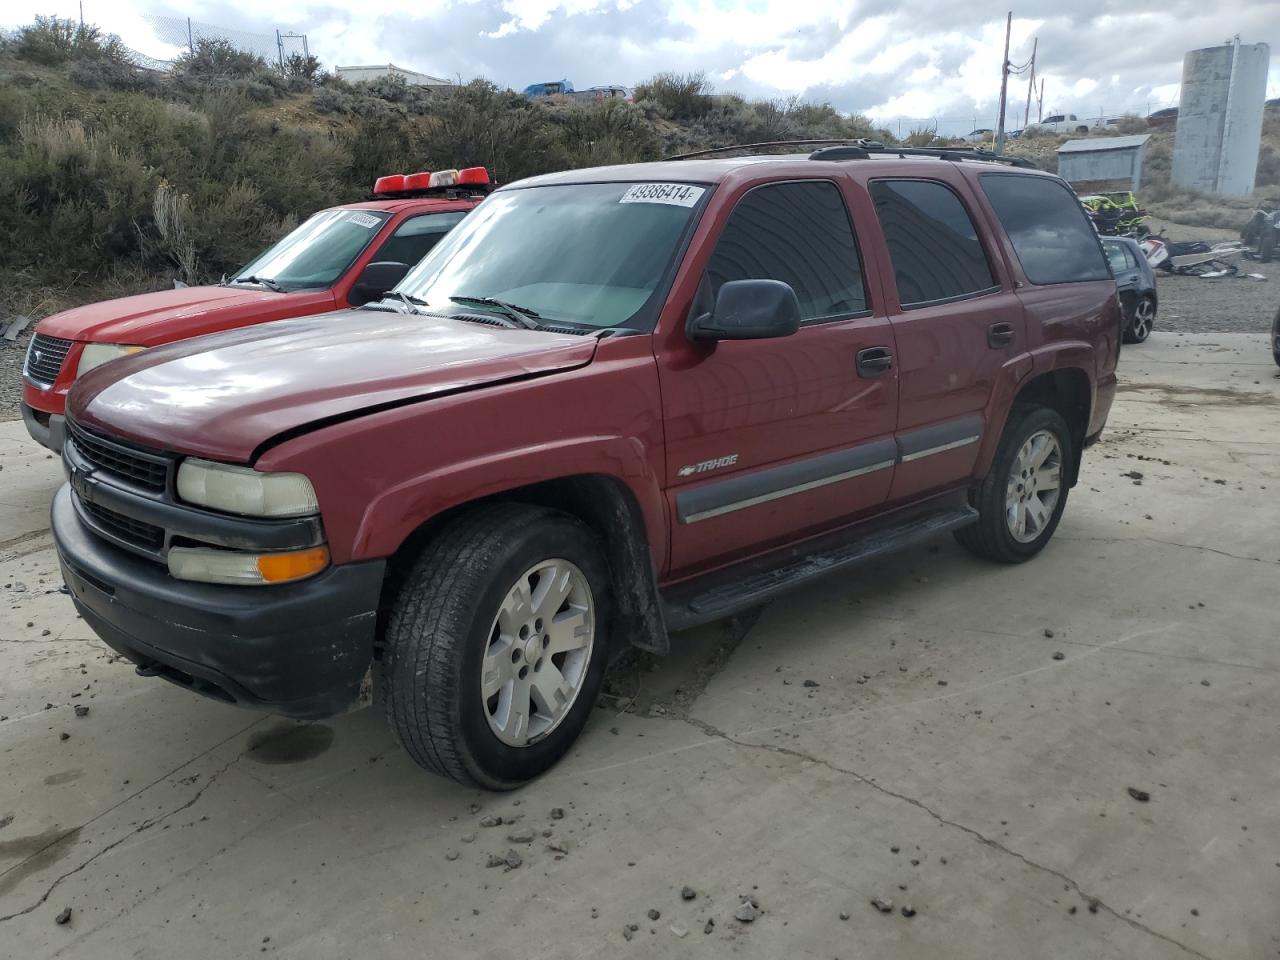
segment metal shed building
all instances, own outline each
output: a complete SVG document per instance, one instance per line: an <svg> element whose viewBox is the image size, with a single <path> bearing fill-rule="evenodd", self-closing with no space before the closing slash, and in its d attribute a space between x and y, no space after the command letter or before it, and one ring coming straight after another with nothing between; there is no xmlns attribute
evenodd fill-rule
<svg viewBox="0 0 1280 960"><path fill-rule="evenodd" d="M400 76L410 85L427 87L452 86L452 81L391 64L385 65L365 65L335 66L335 73L338 77L349 82L371 81L385 76Z"/></svg>
<svg viewBox="0 0 1280 960"><path fill-rule="evenodd" d="M1058 174L1070 183L1090 184L1100 186L1105 183L1124 182L1131 191L1139 189L1149 134L1069 140L1058 148Z"/></svg>

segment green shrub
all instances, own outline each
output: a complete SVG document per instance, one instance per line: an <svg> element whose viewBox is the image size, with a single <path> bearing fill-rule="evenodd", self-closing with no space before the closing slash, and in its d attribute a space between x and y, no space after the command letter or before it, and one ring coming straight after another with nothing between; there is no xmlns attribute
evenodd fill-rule
<svg viewBox="0 0 1280 960"><path fill-rule="evenodd" d="M267 62L257 54L239 49L228 40L220 38L198 38L193 47L176 58L173 63L173 73L178 76L205 78L251 77L267 69Z"/></svg>
<svg viewBox="0 0 1280 960"><path fill-rule="evenodd" d="M660 106L668 118L675 120L694 120L707 116L714 104L711 85L703 72L685 74L661 73L635 87L634 94L636 101L650 101Z"/></svg>
<svg viewBox="0 0 1280 960"><path fill-rule="evenodd" d="M18 30L14 44L14 53L18 58L47 66L61 65L75 60L127 62L127 51L117 36L103 33L98 27L54 16L37 16L34 23Z"/></svg>

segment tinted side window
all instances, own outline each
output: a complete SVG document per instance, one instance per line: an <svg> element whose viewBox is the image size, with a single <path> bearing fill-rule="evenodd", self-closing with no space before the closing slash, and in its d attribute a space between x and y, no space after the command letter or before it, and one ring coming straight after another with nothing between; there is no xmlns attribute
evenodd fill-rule
<svg viewBox="0 0 1280 960"><path fill-rule="evenodd" d="M981 177L982 187L1010 239L1027 278L1035 285L1109 279L1110 275L1096 235L1075 195L1059 180L1028 175L987 174Z"/></svg>
<svg viewBox="0 0 1280 960"><path fill-rule="evenodd" d="M410 218L400 225L374 256L375 261L392 261L415 266L445 234L465 216L466 210L444 213L423 215Z"/></svg>
<svg viewBox="0 0 1280 960"><path fill-rule="evenodd" d="M994 288L995 281L972 220L957 196L947 187L937 182L909 180L894 181L882 180L871 183L871 193L891 256L900 300L903 306L957 298Z"/></svg>
<svg viewBox="0 0 1280 960"><path fill-rule="evenodd" d="M836 185L823 181L769 184L750 191L738 202L726 224L707 267L713 296L726 281L749 279L774 279L790 284L797 296L803 321L860 313L868 308L861 269L849 216Z"/></svg>

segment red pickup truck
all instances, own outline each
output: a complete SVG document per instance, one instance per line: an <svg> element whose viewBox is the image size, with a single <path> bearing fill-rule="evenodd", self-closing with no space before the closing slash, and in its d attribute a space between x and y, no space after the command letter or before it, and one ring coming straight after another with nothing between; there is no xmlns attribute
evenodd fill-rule
<svg viewBox="0 0 1280 960"><path fill-rule="evenodd" d="M377 299L395 285L488 191L489 177L482 167L437 172L432 186L430 173L385 176L376 181L372 200L321 210L220 286L185 287L89 304L49 316L38 323L26 354L21 412L29 434L42 445L60 452L64 434L65 394L78 376L109 360L155 346L266 321L335 311Z"/></svg>
<svg viewBox="0 0 1280 960"><path fill-rule="evenodd" d="M1031 559L1054 534L1087 444L1101 433L1114 395L1122 321L1115 284L1097 238L1067 185L1055 176L950 151L937 155L856 143L799 155L677 161L569 171L498 189L404 278L393 298L333 317L292 319L151 350L85 376L70 393L64 461L70 479L53 502L52 525L67 585L86 623L139 669L215 698L303 718L328 716L381 698L398 740L425 769L495 790L538 776L565 753L589 717L610 653L629 643L663 653L676 631L752 607L812 578L949 531L977 555L1006 563Z"/></svg>

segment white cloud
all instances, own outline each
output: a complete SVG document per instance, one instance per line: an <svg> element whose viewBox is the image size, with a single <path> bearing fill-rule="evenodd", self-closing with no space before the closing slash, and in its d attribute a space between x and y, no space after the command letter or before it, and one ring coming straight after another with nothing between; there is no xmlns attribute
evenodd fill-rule
<svg viewBox="0 0 1280 960"><path fill-rule="evenodd" d="M187 0L181 14L229 28L270 35L276 27L307 33L311 50L325 62L394 62L439 75L483 76L518 89L533 81L569 76L580 86L608 82L633 83L661 71L704 71L721 88L758 96L807 95L882 119L944 117L963 127L994 125L1007 2L990 0L747 0L434 0L362 0L356 5L327 0ZM1040 36L1040 75L1046 82L1045 109L1088 112L1156 109L1176 101L1183 52L1239 30L1245 42L1269 41L1275 55L1268 95L1280 97L1280 21L1275 0L1259 0L1234 7L1228 24L1220 11L1197 0L1164 0L1158 10L1115 13L1111 0L1023 0L1013 24L1013 61L1029 58L1032 36ZM177 51L154 36L142 14L174 14L173 0L85 0L86 18L116 33L140 52L164 58ZM42 12L77 17L77 0L5 0L0 20L14 26ZM1010 109L1020 119L1026 100L1026 79L1011 78Z"/></svg>

